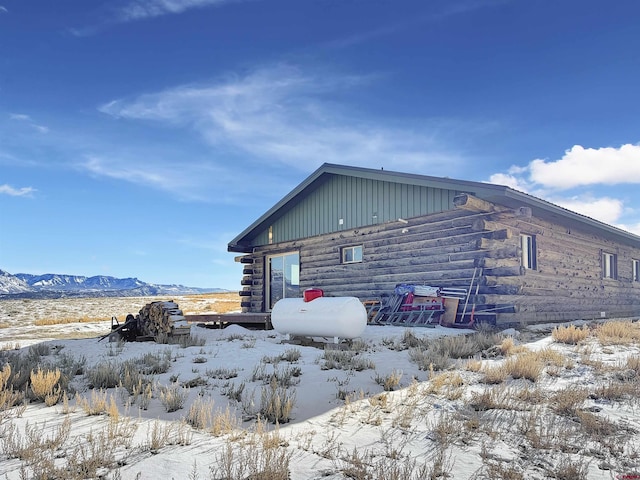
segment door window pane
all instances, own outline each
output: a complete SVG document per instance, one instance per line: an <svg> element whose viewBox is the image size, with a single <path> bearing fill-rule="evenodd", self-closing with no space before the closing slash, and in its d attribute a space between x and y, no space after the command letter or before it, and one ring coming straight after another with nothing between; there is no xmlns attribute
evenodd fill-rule
<svg viewBox="0 0 640 480"><path fill-rule="evenodd" d="M269 268L268 277L268 285L269 309L272 309L277 301L283 298L299 297L299 256L298 252L268 257Z"/></svg>

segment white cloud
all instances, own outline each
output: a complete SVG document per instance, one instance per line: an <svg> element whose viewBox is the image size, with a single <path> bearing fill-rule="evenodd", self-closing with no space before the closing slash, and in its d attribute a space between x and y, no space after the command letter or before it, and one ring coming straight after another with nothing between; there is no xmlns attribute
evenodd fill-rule
<svg viewBox="0 0 640 480"><path fill-rule="evenodd" d="M330 162L391 168L415 171L445 167L450 170L461 159L439 146L434 137L435 129L408 127L396 124L389 126L385 122L348 111L343 103L339 106L326 100L327 94L339 95L356 86L362 88L372 81L372 76L338 75L320 71L304 71L290 65L278 64L256 70L242 77L233 76L205 85L189 85L141 96L133 100L115 100L103 106L99 110L115 117L140 120L149 120L194 128L212 145L247 153L255 160L266 160L300 169L308 170L324 162Z"/></svg>
<svg viewBox="0 0 640 480"><path fill-rule="evenodd" d="M514 189L518 190L522 192L528 192L530 189L530 187L523 179L511 174L497 173L491 175L489 179L489 183L507 186Z"/></svg>
<svg viewBox="0 0 640 480"><path fill-rule="evenodd" d="M551 162L538 159L531 162L528 167L531 181L551 188L566 189L578 186L601 184L611 185L625 183L640 183L640 145L626 144L618 148L609 147L599 148L587 148L577 145L566 151L561 159Z"/></svg>
<svg viewBox="0 0 640 480"><path fill-rule="evenodd" d="M36 190L35 188L29 187L15 188L7 184L2 184L4 185L0 185L0 194L5 194L11 196L19 196L17 197L25 196L27 197L32 195Z"/></svg>
<svg viewBox="0 0 640 480"><path fill-rule="evenodd" d="M8 11L6 7L2 6L0 6L0 13L8 13Z"/></svg>
<svg viewBox="0 0 640 480"><path fill-rule="evenodd" d="M637 223L629 225L623 224L618 224L617 227L635 234L640 236L640 223Z"/></svg>
<svg viewBox="0 0 640 480"><path fill-rule="evenodd" d="M202 8L207 6L228 3L234 0L137 0L128 4L121 9L119 13L119 19L125 22L138 20L151 17L156 17L169 14L178 14L190 9L197 8Z"/></svg>
<svg viewBox="0 0 640 480"><path fill-rule="evenodd" d="M587 196L582 197L560 198L552 198L551 201L556 204L565 208L581 214L601 221L610 224L615 224L621 218L624 208L624 203L618 199L606 197L595 198Z"/></svg>
<svg viewBox="0 0 640 480"><path fill-rule="evenodd" d="M615 190L627 199L614 198L609 194L594 195L593 193L580 191L586 187L594 188L600 186L631 184L640 184L640 145L626 144L618 148L609 147L595 148L587 148L577 145L566 151L561 159L554 161L534 160L525 166L512 166L507 173L495 173L489 177L489 182L504 185L539 197L573 211L635 233L639 231L636 212L628 206L633 196L623 194L619 186ZM621 223L624 218L631 219L629 227ZM571 190L572 194L561 195Z"/></svg>

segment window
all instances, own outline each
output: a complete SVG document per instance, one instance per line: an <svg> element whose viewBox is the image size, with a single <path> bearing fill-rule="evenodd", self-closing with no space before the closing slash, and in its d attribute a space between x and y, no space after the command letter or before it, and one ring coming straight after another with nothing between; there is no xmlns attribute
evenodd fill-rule
<svg viewBox="0 0 640 480"><path fill-rule="evenodd" d="M617 256L618 255L606 252L603 252L602 255L603 278L617 279Z"/></svg>
<svg viewBox="0 0 640 480"><path fill-rule="evenodd" d="M635 282L640 282L640 260L638 260L634 259L633 261L632 259L632 280Z"/></svg>
<svg viewBox="0 0 640 480"><path fill-rule="evenodd" d="M537 269L536 239L534 235L529 235L523 234L519 236L521 239L521 244L522 256L521 263L524 268L533 270Z"/></svg>
<svg viewBox="0 0 640 480"><path fill-rule="evenodd" d="M355 263L362 262L363 256L363 245L358 245L354 246L346 247L342 248L342 256L341 260L343 264L350 263Z"/></svg>

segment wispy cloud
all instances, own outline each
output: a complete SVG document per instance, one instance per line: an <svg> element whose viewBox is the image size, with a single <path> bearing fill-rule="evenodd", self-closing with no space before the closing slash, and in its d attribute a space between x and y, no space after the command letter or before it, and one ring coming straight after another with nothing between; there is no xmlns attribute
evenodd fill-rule
<svg viewBox="0 0 640 480"><path fill-rule="evenodd" d="M246 182L259 184L260 175L250 173L240 176L235 165L220 165L198 159L187 160L183 157L177 160L171 155L169 159L153 154L131 152L125 156L117 156L117 154L88 155L81 161L75 164L75 168L92 176L117 180L165 192L172 197L180 200L224 204L238 203L247 192ZM225 188L213 187L224 184ZM268 176L263 175L263 180L267 180Z"/></svg>
<svg viewBox="0 0 640 480"><path fill-rule="evenodd" d="M29 115L12 113L13 114L9 114L9 119L20 122L24 122L37 131L41 133L48 133L50 129L46 126L35 123Z"/></svg>
<svg viewBox="0 0 640 480"><path fill-rule="evenodd" d="M0 14L4 13L8 13L8 9L5 7L0 5Z"/></svg>
<svg viewBox="0 0 640 480"><path fill-rule="evenodd" d="M437 142L437 129L426 125L406 125L399 121L371 117L368 113L351 110L345 102L339 105L326 98L347 94L354 88L364 89L378 77L343 75L319 70L309 71L287 64L277 64L261 68L242 76L235 75L204 85L186 85L128 100L115 100L99 108L102 112L120 118L160 122L164 124L193 128L212 146L242 152L255 162L264 161L308 171L325 162L331 162L414 170L459 165L461 158Z"/></svg>
<svg viewBox="0 0 640 480"><path fill-rule="evenodd" d="M199 175L190 175L185 171L189 169L189 166L157 163L147 163L143 161L131 162L124 159L105 158L93 155L88 157L83 161L77 164L77 168L85 171L95 176L125 181L129 183L137 184L175 193L179 197L192 200L199 200L198 195L192 192L193 183L192 179Z"/></svg>
<svg viewBox="0 0 640 480"><path fill-rule="evenodd" d="M18 197L31 197L33 193L37 191L37 190L31 187L27 187L17 188L11 186L7 184L2 184L4 185L0 185L0 194Z"/></svg>
<svg viewBox="0 0 640 480"><path fill-rule="evenodd" d="M446 0L445 2L431 6L428 2L424 2L425 7L431 7L429 12L422 15L414 16L404 21L400 21L369 30L360 32L325 43L325 47L340 48L361 44L373 39L390 35L431 22L438 21L448 17L467 13L484 8L494 8L508 3L512 0Z"/></svg>
<svg viewBox="0 0 640 480"><path fill-rule="evenodd" d="M117 24L128 23L168 15L177 15L193 9L221 6L225 4L238 2L247 0L127 0L124 2L118 2L118 6L113 6L109 5L109 13L106 13L102 10L94 15L101 19L92 24L68 29L71 34L79 37L83 37L97 34Z"/></svg>
<svg viewBox="0 0 640 480"><path fill-rule="evenodd" d="M173 14L178 14L191 9L223 4L239 0L136 0L129 3L120 9L118 13L118 19L123 22L127 22L139 20L147 18Z"/></svg>

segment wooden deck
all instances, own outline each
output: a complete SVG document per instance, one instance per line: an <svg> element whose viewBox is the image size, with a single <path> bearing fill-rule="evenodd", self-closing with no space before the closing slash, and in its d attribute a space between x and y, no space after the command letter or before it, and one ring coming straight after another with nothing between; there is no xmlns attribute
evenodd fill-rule
<svg viewBox="0 0 640 480"><path fill-rule="evenodd" d="M229 313L227 314L211 314L189 315L184 315L188 323L204 324L207 328L224 328L229 325L234 324L242 326L246 328L272 330L270 313Z"/></svg>

